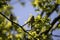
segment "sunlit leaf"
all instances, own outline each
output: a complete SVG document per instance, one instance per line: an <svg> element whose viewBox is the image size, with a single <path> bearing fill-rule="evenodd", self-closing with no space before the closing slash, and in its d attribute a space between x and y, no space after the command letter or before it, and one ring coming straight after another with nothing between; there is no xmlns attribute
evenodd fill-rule
<svg viewBox="0 0 60 40"><path fill-rule="evenodd" d="M59 4L60 4L60 0L56 0L56 3Z"/></svg>

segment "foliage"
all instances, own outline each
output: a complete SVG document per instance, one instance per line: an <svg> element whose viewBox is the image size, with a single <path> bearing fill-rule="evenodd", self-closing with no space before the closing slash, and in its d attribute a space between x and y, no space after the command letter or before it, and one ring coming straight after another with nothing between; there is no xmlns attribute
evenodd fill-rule
<svg viewBox="0 0 60 40"><path fill-rule="evenodd" d="M19 25L15 16L11 11L12 9L11 5L8 4L8 2L12 1L10 0L0 0L0 40L52 40L52 34L53 36L52 31L54 31L54 29L59 28L60 28L60 20L59 22L60 18L60 15L57 16L59 17L53 18L55 19L51 22L53 23L50 23L51 19L49 18L51 14L55 11L58 13L59 11L57 10L59 10L58 6L60 6L59 3L60 5L60 1L58 0L33 0L32 3L33 6L39 10L36 11L40 11L40 9L42 9L42 13L37 15L35 18L32 14L30 17L29 17L25 25L28 24L29 27L31 27L31 30L27 31L23 28L24 27ZM58 23L54 28L54 26L57 21L58 21ZM46 14L43 18L44 13L46 13ZM24 3L23 4L24 6ZM5 16L6 16L6 17L5 18Z"/></svg>
<svg viewBox="0 0 60 40"><path fill-rule="evenodd" d="M58 15L58 17L55 18L52 23L50 23L51 19L49 18L50 16L54 11L58 12L56 10L58 10L59 3L60 1L59 0L34 0L32 1L32 4L34 7L37 8L37 11L40 11L40 9L42 9L42 13L37 15L37 17L34 18L34 22L33 23L31 23L32 21L31 20L32 18L30 19L31 22L28 23L29 26L31 27L31 30L28 32L35 37L34 38L36 38L37 40L52 40L52 32L54 29L59 28L60 20L59 23L57 24L58 26L55 26L55 28L53 28L56 22L60 19L60 15ZM28 37L30 40L33 40L33 38L29 36ZM42 17L44 15L44 12L47 14L44 17ZM29 23L33 25L29 25ZM58 2L59 1L59 2ZM35 40L35 39L34 40Z"/></svg>
<svg viewBox="0 0 60 40"><path fill-rule="evenodd" d="M17 23L17 20L15 16L11 11L12 8L11 5L7 4L11 1L9 0L0 0L0 40L21 40L19 39L23 40L25 34L23 30L15 24L6 19L5 17L1 15L1 13L8 17L9 19Z"/></svg>

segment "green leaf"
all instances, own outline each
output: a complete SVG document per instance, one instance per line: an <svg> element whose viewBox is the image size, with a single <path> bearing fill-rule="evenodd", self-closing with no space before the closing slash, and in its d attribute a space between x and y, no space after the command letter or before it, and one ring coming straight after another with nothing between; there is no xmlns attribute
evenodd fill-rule
<svg viewBox="0 0 60 40"><path fill-rule="evenodd" d="M60 4L60 0L56 0L56 3L59 4Z"/></svg>

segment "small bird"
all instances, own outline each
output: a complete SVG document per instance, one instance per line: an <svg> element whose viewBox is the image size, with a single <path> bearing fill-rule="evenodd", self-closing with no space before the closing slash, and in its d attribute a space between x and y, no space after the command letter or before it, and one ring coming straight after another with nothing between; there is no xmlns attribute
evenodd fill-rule
<svg viewBox="0 0 60 40"><path fill-rule="evenodd" d="M32 30L34 25L32 24L36 21L34 21L34 16L32 14L28 20L28 25L32 26L31 27Z"/></svg>
<svg viewBox="0 0 60 40"><path fill-rule="evenodd" d="M12 14L10 14L10 20L12 21L16 21L16 17ZM13 23L12 22L12 24L13 24Z"/></svg>
<svg viewBox="0 0 60 40"><path fill-rule="evenodd" d="M13 20L14 18L13 14L10 14L10 20L14 21Z"/></svg>
<svg viewBox="0 0 60 40"><path fill-rule="evenodd" d="M34 17L33 15L30 19L30 22L31 24L34 23Z"/></svg>
<svg viewBox="0 0 60 40"><path fill-rule="evenodd" d="M34 21L34 17L35 16L31 15L30 16L26 22L24 23L31 23L31 25Z"/></svg>

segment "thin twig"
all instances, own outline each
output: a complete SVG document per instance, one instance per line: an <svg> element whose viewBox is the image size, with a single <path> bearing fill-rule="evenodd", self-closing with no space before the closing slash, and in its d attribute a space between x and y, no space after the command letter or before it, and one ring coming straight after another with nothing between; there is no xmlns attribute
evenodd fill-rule
<svg viewBox="0 0 60 40"><path fill-rule="evenodd" d="M51 35L55 37L60 37L60 35Z"/></svg>

